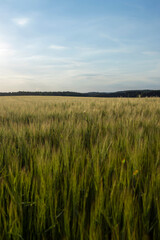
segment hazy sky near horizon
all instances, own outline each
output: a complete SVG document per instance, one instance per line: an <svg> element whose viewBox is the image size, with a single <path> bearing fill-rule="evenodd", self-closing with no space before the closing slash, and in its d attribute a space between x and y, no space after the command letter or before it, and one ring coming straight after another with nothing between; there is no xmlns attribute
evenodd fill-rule
<svg viewBox="0 0 160 240"><path fill-rule="evenodd" d="M56 1L52 0L0 0L0 92L7 91L78 91L82 92L95 91L111 91L135 89L160 89L160 0L88 0L60 0Z"/></svg>

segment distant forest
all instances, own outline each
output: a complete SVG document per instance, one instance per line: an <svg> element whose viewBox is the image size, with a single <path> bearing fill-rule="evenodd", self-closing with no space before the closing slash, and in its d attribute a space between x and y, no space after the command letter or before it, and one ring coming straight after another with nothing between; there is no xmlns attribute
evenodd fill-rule
<svg viewBox="0 0 160 240"><path fill-rule="evenodd" d="M130 90L126 91L108 92L93 92L83 93L67 91L59 92L61 91L55 92L42 92L38 91L34 92L23 91L15 92L0 92L0 96L64 96L83 97L122 97L132 98L141 97L160 97L160 90Z"/></svg>

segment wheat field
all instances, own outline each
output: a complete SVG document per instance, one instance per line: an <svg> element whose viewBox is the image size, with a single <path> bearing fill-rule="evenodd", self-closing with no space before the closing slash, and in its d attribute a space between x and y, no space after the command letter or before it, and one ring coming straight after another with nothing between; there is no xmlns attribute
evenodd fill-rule
<svg viewBox="0 0 160 240"><path fill-rule="evenodd" d="M25 239L53 240L125 240L160 239L160 98L138 98L134 99L116 98L83 98L61 97L0 97L0 239L9 240Z"/></svg>

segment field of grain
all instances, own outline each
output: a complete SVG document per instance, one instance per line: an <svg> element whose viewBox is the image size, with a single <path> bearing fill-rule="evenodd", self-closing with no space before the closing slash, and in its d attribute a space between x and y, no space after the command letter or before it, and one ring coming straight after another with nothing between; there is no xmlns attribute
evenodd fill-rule
<svg viewBox="0 0 160 240"><path fill-rule="evenodd" d="M115 99L48 97L0 97L0 239L11 240L23 239L56 240L119 240L160 239L160 99L156 98L134 99Z"/></svg>

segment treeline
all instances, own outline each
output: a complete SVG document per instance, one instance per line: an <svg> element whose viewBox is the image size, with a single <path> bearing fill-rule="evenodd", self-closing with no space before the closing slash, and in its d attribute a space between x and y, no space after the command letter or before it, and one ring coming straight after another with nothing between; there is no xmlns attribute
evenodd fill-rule
<svg viewBox="0 0 160 240"><path fill-rule="evenodd" d="M0 96L64 96L83 97L127 97L131 98L140 97L160 97L160 90L129 90L127 91L109 92L93 92L83 93L66 91L60 92L61 91L55 92L42 92L38 91L34 92L23 91L13 92L2 92L1 91Z"/></svg>

